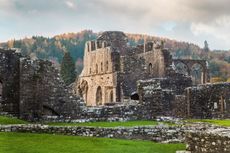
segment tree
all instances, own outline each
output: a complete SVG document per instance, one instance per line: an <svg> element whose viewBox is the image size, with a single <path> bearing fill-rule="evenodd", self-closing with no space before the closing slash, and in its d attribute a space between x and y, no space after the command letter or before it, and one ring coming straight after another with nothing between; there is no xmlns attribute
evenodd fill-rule
<svg viewBox="0 0 230 153"><path fill-rule="evenodd" d="M64 81L67 85L69 85L75 81L76 74L75 71L75 64L69 52L65 51L61 64L61 76Z"/></svg>
<svg viewBox="0 0 230 153"><path fill-rule="evenodd" d="M209 52L209 46L207 41L205 39L204 44L204 50L205 52Z"/></svg>
<svg viewBox="0 0 230 153"><path fill-rule="evenodd" d="M228 78L226 82L229 82L230 84L230 78Z"/></svg>
<svg viewBox="0 0 230 153"><path fill-rule="evenodd" d="M210 81L212 83L224 82L224 79L220 77L212 77Z"/></svg>

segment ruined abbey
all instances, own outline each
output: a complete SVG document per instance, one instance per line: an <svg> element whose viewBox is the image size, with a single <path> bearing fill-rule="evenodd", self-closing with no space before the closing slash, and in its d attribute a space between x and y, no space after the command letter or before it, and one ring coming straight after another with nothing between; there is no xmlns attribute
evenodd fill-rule
<svg viewBox="0 0 230 153"><path fill-rule="evenodd" d="M102 33L96 40L87 42L85 46L83 71L72 86L66 86L60 77L58 70L53 66L51 62L37 59L33 60L28 57L24 57L17 51L10 49L0 49L0 112L6 112L27 120L42 120L53 117L58 118L98 120L106 120L123 119L127 120L144 119L153 119L157 116L170 116L186 118L221 118L230 117L230 83L221 83L213 84L209 83L209 72L206 60L180 59L173 59L169 49L164 48L164 44L154 41L146 42L135 47L131 47L128 43L126 35L122 32L111 31ZM194 73L193 69L196 64L200 67L200 73L196 73L195 79L192 75Z"/></svg>
<svg viewBox="0 0 230 153"><path fill-rule="evenodd" d="M104 32L94 41L90 41L86 43L85 47L84 64L84 68L79 78L78 83L77 90L88 106L97 106L115 102L123 102L130 99L135 100L139 100L139 96L137 92L137 80L145 80L153 78L167 78L178 73L177 77L182 77L182 81L186 76L181 76L173 66L180 64L184 64L186 66L188 79L189 79L191 69L195 64L199 64L202 69L201 84L208 82L208 70L205 60L173 59L168 49L166 49L158 42L150 42L134 47L129 47L126 35L122 32ZM191 86L191 81L185 81L183 86L187 87Z"/></svg>

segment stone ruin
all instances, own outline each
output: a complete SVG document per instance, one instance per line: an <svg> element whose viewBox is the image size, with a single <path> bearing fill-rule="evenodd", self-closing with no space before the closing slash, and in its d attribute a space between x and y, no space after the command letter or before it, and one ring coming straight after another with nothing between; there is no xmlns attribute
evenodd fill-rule
<svg viewBox="0 0 230 153"><path fill-rule="evenodd" d="M23 57L20 53L12 49L0 49L0 112L6 112L20 118L31 121L46 120L75 122L98 121L114 121L155 119L159 116L167 116L183 118L230 118L230 83L220 83L212 84L208 83L209 79L209 72L206 60L176 59L172 59L170 52L157 42L149 42L131 48L127 43L127 38L123 32L104 32L97 40L87 42L85 47L84 64L84 68L80 76L76 81L76 85L66 86L60 77L59 71L53 66L51 62L37 59L33 60L27 57ZM230 145L229 128L198 126L194 127L186 126L159 126L122 128L78 127L56 127L44 125L33 124L31 125L0 125L0 131L5 132L30 132L87 136L150 140L160 142L187 142L187 151L178 151L178 153L214 153L218 152L225 153L230 153L229 143ZM192 69L195 65L199 65L201 68L200 76L192 77Z"/></svg>
<svg viewBox="0 0 230 153"><path fill-rule="evenodd" d="M60 77L58 70L49 61L35 60L23 56L15 50L0 49L0 110L28 120L61 119L93 121L102 120L125 120L154 119L158 116L169 116L185 118L225 118L230 116L229 106L230 100L230 83L209 84L209 72L206 60L177 59L173 59L169 50L164 48L164 46L157 42L149 42L131 48L128 44L127 38L123 32L103 32L95 41L90 41L85 44L84 68L75 85L70 86L66 86ZM200 79L192 77L192 68L197 65L201 66ZM185 74L181 68L185 68Z"/></svg>
<svg viewBox="0 0 230 153"><path fill-rule="evenodd" d="M28 120L37 120L42 118L42 117L55 115L62 116L70 116L79 112L80 104L80 98L73 95L71 89L65 85L61 79L57 69L53 67L51 62L47 61L39 60L33 60L27 57L23 57L20 53L15 50L9 49L0 49L0 87L1 85L0 109L2 112L6 112L15 116Z"/></svg>
<svg viewBox="0 0 230 153"><path fill-rule="evenodd" d="M103 116L107 116L107 111L112 110L108 112L109 116L113 116L113 108L120 109L132 106L130 113L126 112L116 113L116 117L129 116L123 114L133 114L132 118L152 119L161 115L168 116L198 118L229 117L229 94L228 89L230 84L226 83L213 84L209 84L209 73L207 61L203 60L183 59L173 59L169 50L165 48L157 42L149 42L133 47L129 46L126 35L121 32L112 31L102 33L96 40L87 42L85 47L84 64L84 68L76 83L76 90L79 96L83 98L87 106L94 106L88 108L97 108L97 112L102 112ZM196 75L192 76L194 66ZM197 66L201 68L198 76L198 72ZM209 95L210 92L215 93L214 95Z"/></svg>

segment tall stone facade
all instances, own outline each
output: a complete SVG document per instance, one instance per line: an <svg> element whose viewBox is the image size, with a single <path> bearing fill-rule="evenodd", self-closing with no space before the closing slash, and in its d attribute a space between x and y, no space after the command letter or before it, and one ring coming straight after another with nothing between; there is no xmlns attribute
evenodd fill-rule
<svg viewBox="0 0 230 153"><path fill-rule="evenodd" d="M197 63L201 65L204 71L203 80L203 84L209 79L206 79L208 75L208 70L205 63L197 60L190 61L180 60L173 60L171 55L168 49L164 49L162 45L158 42L148 42L141 45L137 45L136 47L132 47L128 45L128 41L126 36L123 32L111 31L102 33L95 41L91 41L87 42L85 46L84 61L84 68L77 82L76 89L78 93L84 100L88 106L94 106L105 105L112 102L123 102L129 99L139 100L139 96L137 92L137 86L136 84L138 80L144 80L152 78L164 78L176 73L176 69L173 69L173 64L182 63L192 67L193 65Z"/></svg>

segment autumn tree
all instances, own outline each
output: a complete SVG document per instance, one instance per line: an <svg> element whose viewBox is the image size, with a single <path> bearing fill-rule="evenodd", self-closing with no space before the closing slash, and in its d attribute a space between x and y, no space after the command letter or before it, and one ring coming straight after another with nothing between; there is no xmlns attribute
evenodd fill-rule
<svg viewBox="0 0 230 153"><path fill-rule="evenodd" d="M67 85L69 85L75 81L76 74L75 69L75 64L69 52L65 51L61 64L61 76L64 81Z"/></svg>

